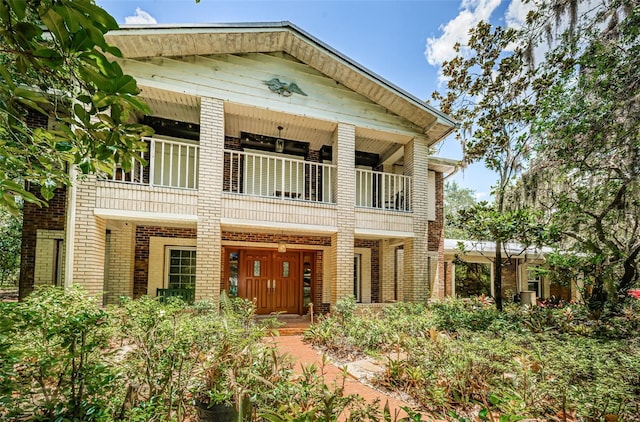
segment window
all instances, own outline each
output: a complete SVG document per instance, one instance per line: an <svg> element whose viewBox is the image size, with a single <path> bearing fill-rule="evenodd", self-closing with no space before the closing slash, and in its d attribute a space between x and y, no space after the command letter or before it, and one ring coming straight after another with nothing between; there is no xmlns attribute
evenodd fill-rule
<svg viewBox="0 0 640 422"><path fill-rule="evenodd" d="M353 294L357 302L361 302L361 262L362 254L354 254L354 287Z"/></svg>
<svg viewBox="0 0 640 422"><path fill-rule="evenodd" d="M313 269L312 263L313 255L309 254L305 254L303 262L303 306L305 310L312 301L312 283Z"/></svg>
<svg viewBox="0 0 640 422"><path fill-rule="evenodd" d="M167 267L166 274L166 287L170 289L195 289L196 271L196 252L195 248L185 247L167 247L166 252L166 263Z"/></svg>
<svg viewBox="0 0 640 422"><path fill-rule="evenodd" d="M541 278L538 266L527 266L527 290L535 292L537 298L541 297Z"/></svg>
<svg viewBox="0 0 640 422"><path fill-rule="evenodd" d="M239 255L239 251L233 251L228 253L228 263L229 267L228 274L228 295L231 297L237 297L238 293L238 273Z"/></svg>

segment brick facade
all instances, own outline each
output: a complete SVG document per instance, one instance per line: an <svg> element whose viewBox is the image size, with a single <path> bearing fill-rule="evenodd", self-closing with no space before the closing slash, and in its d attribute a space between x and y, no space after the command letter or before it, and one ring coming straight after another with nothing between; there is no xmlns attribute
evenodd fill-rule
<svg viewBox="0 0 640 422"><path fill-rule="evenodd" d="M437 260L437 268L432 271L435 275L432 283L434 283L434 291L431 297L441 299L446 295L444 263L444 188L443 173L439 172L435 172L435 220L428 222L428 250Z"/></svg>
<svg viewBox="0 0 640 422"><path fill-rule="evenodd" d="M147 290L149 266L149 239L152 237L181 238L196 239L196 229L188 228L179 228L155 226L137 226L135 232L135 260L133 290L133 297L136 298L148 294Z"/></svg>
<svg viewBox="0 0 640 422"><path fill-rule="evenodd" d="M25 203L23 207L23 222L20 271L19 292L19 298L22 299L32 292L34 287L36 259L37 230L57 230L64 231L65 225L66 193L66 189L61 189L56 190L47 207L43 207L30 203ZM35 187L28 190L33 193L37 193Z"/></svg>

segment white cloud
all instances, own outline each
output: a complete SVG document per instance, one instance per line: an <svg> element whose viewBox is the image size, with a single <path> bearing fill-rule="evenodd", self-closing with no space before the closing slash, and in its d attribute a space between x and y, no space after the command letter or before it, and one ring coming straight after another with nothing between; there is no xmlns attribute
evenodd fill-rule
<svg viewBox="0 0 640 422"><path fill-rule="evenodd" d="M139 7L137 7L133 16L129 16L125 17L125 24L158 24L157 20L147 12L143 10Z"/></svg>
<svg viewBox="0 0 640 422"><path fill-rule="evenodd" d="M469 30L474 27L481 21L488 21L492 13L500 4L501 0L462 0L459 14L453 19L446 24L440 27L442 34L440 37L431 37L427 39L427 45L425 54L429 63L434 66L440 66L444 61L453 59L457 55L453 49L454 43L466 44L469 37Z"/></svg>
<svg viewBox="0 0 640 422"><path fill-rule="evenodd" d="M515 28L520 28L525 22L527 16L530 11L535 8L534 2L529 2L525 3L521 0L512 0L505 14L505 19L507 26Z"/></svg>
<svg viewBox="0 0 640 422"><path fill-rule="evenodd" d="M478 201L484 200L488 198L489 196L490 195L486 192L475 192L474 195L475 199Z"/></svg>

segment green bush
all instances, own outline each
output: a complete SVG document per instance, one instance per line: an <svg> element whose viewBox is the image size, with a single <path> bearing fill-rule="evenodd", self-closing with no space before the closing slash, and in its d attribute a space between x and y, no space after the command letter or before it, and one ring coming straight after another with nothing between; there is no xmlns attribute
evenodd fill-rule
<svg viewBox="0 0 640 422"><path fill-rule="evenodd" d="M109 394L118 388L119 374L108 362L109 314L102 309L94 298L88 297L78 288L64 290L54 287L38 288L23 302L3 305L0 317L0 351L3 363L0 368L3 392L0 412L6 419L28 417L32 420L108 420L117 404Z"/></svg>

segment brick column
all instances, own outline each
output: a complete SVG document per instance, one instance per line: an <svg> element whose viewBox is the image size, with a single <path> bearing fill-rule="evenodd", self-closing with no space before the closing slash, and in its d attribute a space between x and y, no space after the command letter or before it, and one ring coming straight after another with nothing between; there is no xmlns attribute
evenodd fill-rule
<svg viewBox="0 0 640 422"><path fill-rule="evenodd" d="M354 249L355 207L355 127L347 124L339 124L334 134L333 145L333 162L337 167L335 184L336 188L337 224L338 231L332 237L329 258L332 264L331 285L331 304L333 305L339 300L353 294L354 270L353 272Z"/></svg>
<svg viewBox="0 0 640 422"><path fill-rule="evenodd" d="M201 102L199 166L198 183L198 203L197 210L198 214L196 251L196 300L211 299L216 302L219 298L221 279L221 231L220 224L222 201L221 197L223 178L224 120L224 106L223 101L211 98L202 97Z"/></svg>
<svg viewBox="0 0 640 422"><path fill-rule="evenodd" d="M394 300L395 266L395 248L390 245L390 241L386 239L381 240L380 257L380 302L388 302Z"/></svg>
<svg viewBox="0 0 640 422"><path fill-rule="evenodd" d="M446 292L444 274L444 186L444 181L442 172L435 172L435 192L430 194L430 198L435 198L435 220L429 222L428 231L428 248L431 256L434 261L432 271L434 275L431 280L431 299L443 299Z"/></svg>
<svg viewBox="0 0 640 422"><path fill-rule="evenodd" d="M80 285L91 295L103 295L106 236L106 220L95 216L94 212L96 197L96 175L89 175L78 181L76 185L75 201L76 209L73 221L74 226L73 247L73 284Z"/></svg>
<svg viewBox="0 0 640 422"><path fill-rule="evenodd" d="M428 185L427 181L428 175L428 160L429 150L426 140L421 138L415 138L405 146L405 173L412 176L412 193L413 227L414 237L406 240L404 246L404 299L408 301L422 302L427 300L429 296L429 275L427 271L428 263L427 255L428 249L427 241L428 231Z"/></svg>
<svg viewBox="0 0 640 422"><path fill-rule="evenodd" d="M118 304L120 296L133 297L133 286L135 243L135 224L130 223L114 222L108 238L107 247L107 259L105 273L105 304Z"/></svg>

